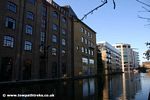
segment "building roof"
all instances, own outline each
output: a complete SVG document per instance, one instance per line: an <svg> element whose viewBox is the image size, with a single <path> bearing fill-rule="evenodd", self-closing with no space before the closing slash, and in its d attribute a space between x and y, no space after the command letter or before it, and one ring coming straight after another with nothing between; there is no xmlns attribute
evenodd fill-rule
<svg viewBox="0 0 150 100"><path fill-rule="evenodd" d="M70 5L64 5L66 6L62 6L62 8L66 8L70 11L69 12L73 17L78 18L76 14L73 10Z"/></svg>
<svg viewBox="0 0 150 100"><path fill-rule="evenodd" d="M107 42L105 41L101 41L97 43L97 45L101 45L101 44L106 47L115 52L120 54L120 51L118 50L113 46Z"/></svg>
<svg viewBox="0 0 150 100"><path fill-rule="evenodd" d="M62 8L68 11L70 15L74 18L74 20L73 18L74 22L78 22L82 24L89 29L94 33L96 34L96 32L86 24L83 22L81 22L83 21L79 19L76 14L73 10L70 5L60 6L52 0L46 0L47 2L53 5L53 4Z"/></svg>
<svg viewBox="0 0 150 100"><path fill-rule="evenodd" d="M126 45L130 46L130 44L124 43L116 43L115 46L122 45Z"/></svg>

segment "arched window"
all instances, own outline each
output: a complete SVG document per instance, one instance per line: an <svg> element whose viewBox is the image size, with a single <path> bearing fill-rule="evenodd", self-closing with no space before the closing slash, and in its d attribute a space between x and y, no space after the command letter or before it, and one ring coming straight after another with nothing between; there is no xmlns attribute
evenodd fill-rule
<svg viewBox="0 0 150 100"><path fill-rule="evenodd" d="M56 43L57 41L57 36L56 35L52 35L52 42Z"/></svg>
<svg viewBox="0 0 150 100"><path fill-rule="evenodd" d="M53 18L58 18L58 13L55 11L53 11L52 14Z"/></svg>
<svg viewBox="0 0 150 100"><path fill-rule="evenodd" d="M68 22L67 21L65 17L62 17L62 22L64 23Z"/></svg>

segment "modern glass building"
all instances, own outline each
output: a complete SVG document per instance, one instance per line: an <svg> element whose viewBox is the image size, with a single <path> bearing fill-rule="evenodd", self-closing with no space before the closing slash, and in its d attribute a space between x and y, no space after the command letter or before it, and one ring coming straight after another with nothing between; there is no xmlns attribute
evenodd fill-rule
<svg viewBox="0 0 150 100"><path fill-rule="evenodd" d="M121 53L121 57L122 71L125 72L129 72L133 69L137 67L138 67L139 63L139 59L138 52L134 51L133 48L132 49L130 44L120 43L119 43L115 45L115 48L119 50Z"/></svg>
<svg viewBox="0 0 150 100"><path fill-rule="evenodd" d="M105 67L105 74L110 74L118 72L121 72L122 68L121 70L121 55L119 51L120 50L118 50L110 44L108 42L102 41L103 42L99 42L97 45L98 49L101 51L103 63Z"/></svg>

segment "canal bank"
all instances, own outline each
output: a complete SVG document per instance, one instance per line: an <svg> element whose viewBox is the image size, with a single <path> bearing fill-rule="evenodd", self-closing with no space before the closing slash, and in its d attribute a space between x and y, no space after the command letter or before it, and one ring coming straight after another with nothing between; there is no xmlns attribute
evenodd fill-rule
<svg viewBox="0 0 150 100"><path fill-rule="evenodd" d="M83 79L96 78L101 78L103 77L98 75L95 75L91 76L80 76L76 77L78 76L74 77L64 77L60 78L46 79L39 79L35 80L37 79L33 80L26 80L12 81L0 82L0 86L5 85L16 85L31 84L43 83L50 82L55 82L59 81L57 82L62 81L66 81L79 80ZM103 82L103 79L102 80Z"/></svg>

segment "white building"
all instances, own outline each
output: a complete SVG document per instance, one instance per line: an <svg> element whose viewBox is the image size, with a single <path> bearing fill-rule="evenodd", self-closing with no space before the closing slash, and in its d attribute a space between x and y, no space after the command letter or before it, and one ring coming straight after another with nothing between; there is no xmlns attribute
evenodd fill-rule
<svg viewBox="0 0 150 100"><path fill-rule="evenodd" d="M133 60L134 64L133 62L133 67L136 68L139 66L139 53L135 51L133 51L133 57L134 55L133 59L134 58Z"/></svg>
<svg viewBox="0 0 150 100"><path fill-rule="evenodd" d="M115 48L119 50L121 52L121 56L122 70L124 72L129 72L133 69L139 65L139 59L138 52L134 51L133 50L130 45L131 44L119 43L115 45Z"/></svg>
<svg viewBox="0 0 150 100"><path fill-rule="evenodd" d="M120 50L118 50L110 44L108 42L102 41L104 42L99 42L97 45L98 49L101 51L103 63L105 67L105 74L110 74L118 72L121 72L122 68L121 70L121 55L119 51Z"/></svg>

